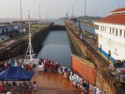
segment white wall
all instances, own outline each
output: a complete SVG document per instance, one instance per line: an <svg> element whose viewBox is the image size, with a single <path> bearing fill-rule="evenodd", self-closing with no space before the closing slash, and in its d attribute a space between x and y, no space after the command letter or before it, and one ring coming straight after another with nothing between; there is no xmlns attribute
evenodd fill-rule
<svg viewBox="0 0 125 94"><path fill-rule="evenodd" d="M107 24L109 23L97 23L95 22L96 25L100 25L99 26L99 30L96 29L95 31L98 35L98 43L99 43L98 47L100 47L100 45L102 45L102 49L107 53L108 53L110 49L111 51L111 55L113 58L122 60L124 59L125 61L125 39L124 35L125 31L125 25ZM110 34L110 27L113 28L118 29L118 35L117 37L114 33L114 35ZM106 31L104 32L105 31L101 31L101 27L100 26L104 26L106 27ZM122 31L122 36L120 36L119 29L123 30Z"/></svg>

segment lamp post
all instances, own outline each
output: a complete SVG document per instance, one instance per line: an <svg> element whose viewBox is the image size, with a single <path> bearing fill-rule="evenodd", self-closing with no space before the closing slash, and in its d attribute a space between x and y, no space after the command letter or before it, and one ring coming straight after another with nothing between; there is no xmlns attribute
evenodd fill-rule
<svg viewBox="0 0 125 94"><path fill-rule="evenodd" d="M72 19L74 16L74 5L72 5Z"/></svg>
<svg viewBox="0 0 125 94"><path fill-rule="evenodd" d="M86 0L85 0L84 4L85 2L84 9L84 19L85 23L84 26L85 24L84 33L84 38L85 38L86 26Z"/></svg>
<svg viewBox="0 0 125 94"><path fill-rule="evenodd" d="M48 11L46 7L46 22L47 24L48 16Z"/></svg>
<svg viewBox="0 0 125 94"><path fill-rule="evenodd" d="M41 24L41 5L39 5L39 20Z"/></svg>
<svg viewBox="0 0 125 94"><path fill-rule="evenodd" d="M22 31L22 24L23 26L22 21L22 1L20 0L20 11L21 23L21 33Z"/></svg>

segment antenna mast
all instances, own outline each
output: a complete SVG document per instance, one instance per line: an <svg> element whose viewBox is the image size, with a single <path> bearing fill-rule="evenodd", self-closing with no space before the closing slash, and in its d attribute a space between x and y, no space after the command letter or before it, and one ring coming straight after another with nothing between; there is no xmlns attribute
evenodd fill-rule
<svg viewBox="0 0 125 94"><path fill-rule="evenodd" d="M25 64L29 63L35 59L35 56L33 55L35 55L32 48L31 38L30 27L30 11L28 9L28 13L29 25L29 39L28 46L25 58L24 63L27 63Z"/></svg>

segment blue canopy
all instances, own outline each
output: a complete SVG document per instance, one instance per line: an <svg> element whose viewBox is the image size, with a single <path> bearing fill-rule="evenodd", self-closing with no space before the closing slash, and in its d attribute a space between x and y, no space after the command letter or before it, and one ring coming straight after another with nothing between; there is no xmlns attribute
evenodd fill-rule
<svg viewBox="0 0 125 94"><path fill-rule="evenodd" d="M5 81L29 81L32 77L34 75L34 71L27 71L22 68L23 67L17 66L11 66L4 71L5 72L0 73L0 80Z"/></svg>

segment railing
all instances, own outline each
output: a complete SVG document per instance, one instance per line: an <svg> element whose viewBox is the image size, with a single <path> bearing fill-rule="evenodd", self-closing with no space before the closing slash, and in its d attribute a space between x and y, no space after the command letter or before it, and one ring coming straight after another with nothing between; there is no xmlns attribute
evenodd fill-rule
<svg viewBox="0 0 125 94"><path fill-rule="evenodd" d="M104 66L108 67L110 63L109 62L108 60L104 58L92 47L83 39L79 39L81 38L77 35L76 34L75 32L72 32L76 38L80 41L86 46L89 51L91 51L92 54L95 55L98 60L99 61L103 64L101 65L106 65ZM72 31L71 27L69 27L70 26L66 23L68 27L71 31Z"/></svg>

